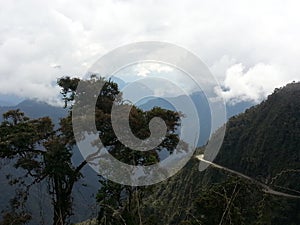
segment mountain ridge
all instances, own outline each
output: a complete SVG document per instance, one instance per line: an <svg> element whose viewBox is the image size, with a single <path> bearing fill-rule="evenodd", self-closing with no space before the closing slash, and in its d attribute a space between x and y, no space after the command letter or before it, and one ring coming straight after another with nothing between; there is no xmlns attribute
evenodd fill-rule
<svg viewBox="0 0 300 225"><path fill-rule="evenodd" d="M184 168L174 176L156 186L152 194L143 199L143 206L136 210L142 211L143 224L159 224L190 225L203 224L207 225L224 224L267 225L280 225L284 224L295 225L300 224L300 200L288 198L288 194L300 196L300 113L300 82L289 84L282 88L277 89L263 102L248 109L243 113L229 119L223 144L214 162L255 179L277 191L287 193L286 197L266 193L261 186L230 172L211 167L202 172L198 171L199 161L196 157L190 160ZM205 149L201 148L196 151L196 155L205 153Z"/></svg>

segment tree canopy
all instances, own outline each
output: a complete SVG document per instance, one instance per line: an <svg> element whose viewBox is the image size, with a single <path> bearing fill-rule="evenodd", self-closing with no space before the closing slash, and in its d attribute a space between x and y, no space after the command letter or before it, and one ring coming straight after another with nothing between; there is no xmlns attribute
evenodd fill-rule
<svg viewBox="0 0 300 225"><path fill-rule="evenodd" d="M97 97L95 108L95 116L85 112L87 117L94 119L101 140L113 156L122 161L134 165L147 165L155 163L159 160L159 151L166 149L170 152L174 150L179 140L175 130L180 126L180 120L181 114L173 111L156 108L149 111L144 111L123 101L122 97L117 84L110 80L106 80L92 75L90 79L84 81L77 78L64 77L58 80L58 84L61 88L61 93L66 107L70 109L67 117L61 119L58 128L56 128L49 117L35 119L31 119L18 110L13 110L8 112L3 115L4 120L0 126L0 158L11 160L16 168L21 168L26 172L25 176L15 179L15 183L23 183L23 190L24 202L28 197L30 187L46 179L48 186L48 192L52 197L53 213L53 225L64 225L69 223L70 216L72 215L72 192L74 184L81 178L81 169L89 163L85 160L75 166L72 161L73 148L76 144L73 131L72 120L77 119L72 116L72 107L76 100L80 101L80 96L86 99ZM111 118L111 110L113 105L117 106L119 109L131 107L130 116L130 126L135 136L142 139L149 136L149 121L154 117L161 117L167 123L167 133L166 137L158 147L146 152L134 151L124 146L116 136L112 127ZM115 184L100 176L102 187L99 193L98 197L103 215L108 215L103 211L116 206L111 202L104 200L111 197L119 201L123 197L124 190L130 190L129 198L133 195L134 189ZM24 217L24 204L13 208L12 213L6 215L3 224L10 221L13 216L19 215L21 223L26 223L30 218L30 216ZM98 96L89 96L89 90L92 90L98 82L102 82L103 87ZM79 93L76 89L78 82L83 82L87 91ZM82 127L87 132L89 132L90 127ZM17 196L15 201L21 201L20 196ZM121 204L119 204L115 210L120 210ZM85 108L83 104L82 109L84 113ZM126 116L119 113L120 117ZM88 100L85 104L91 104ZM105 193L102 197L100 193Z"/></svg>

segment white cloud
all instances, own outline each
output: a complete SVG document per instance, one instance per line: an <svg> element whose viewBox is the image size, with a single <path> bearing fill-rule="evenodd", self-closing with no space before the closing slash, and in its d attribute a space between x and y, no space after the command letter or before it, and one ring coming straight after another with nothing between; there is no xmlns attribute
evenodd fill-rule
<svg viewBox="0 0 300 225"><path fill-rule="evenodd" d="M268 65L260 63L246 70L242 64L236 64L227 69L225 79L223 83L224 91L217 90L226 100L232 103L243 101L251 101L258 102L262 100L276 88L281 86L286 83L293 81L282 69L274 65Z"/></svg>
<svg viewBox="0 0 300 225"><path fill-rule="evenodd" d="M137 64L134 68L134 72L136 72L138 77L145 77L149 75L151 73L157 73L168 72L168 73L173 71L174 70L172 67L165 65L162 64L158 62L156 63L141 63Z"/></svg>
<svg viewBox="0 0 300 225"><path fill-rule="evenodd" d="M0 0L0 94L14 94L26 97L36 97L42 100L55 101L58 91L54 84L57 78L66 75L83 75L96 59L110 50L122 45L137 41L155 40L171 42L187 48L197 54L209 67L219 80L221 84L228 87L229 92L225 94L228 99L247 99L260 100L277 86L281 86L291 79L299 80L300 36L300 2L295 0L280 1L276 0L255 0L251 1L237 0L229 0L225 3L219 0L203 1L192 1L168 0L164 1L152 0L141 1L137 0L118 1L114 0L89 0L82 2L66 0L41 1L29 0L25 2L16 0L8 1ZM268 74L263 78L258 76L258 73ZM50 67L54 65L61 65L60 69ZM243 64L244 69L237 69L242 67L234 64ZM271 78L271 72L276 79ZM234 82L234 78L241 80ZM258 82L264 82L263 86Z"/></svg>

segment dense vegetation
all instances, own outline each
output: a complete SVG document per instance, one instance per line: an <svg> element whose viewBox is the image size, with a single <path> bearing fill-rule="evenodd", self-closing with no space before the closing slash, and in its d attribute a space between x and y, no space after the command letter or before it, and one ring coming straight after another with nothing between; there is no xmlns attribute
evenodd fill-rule
<svg viewBox="0 0 300 225"><path fill-rule="evenodd" d="M10 184L16 186L16 196L10 201L11 209L3 214L3 219L0 224L24 224L31 220L31 214L26 208L26 202L30 195L31 187L43 181L47 182L48 191L51 197L51 203L53 207L53 225L64 225L70 223L69 219L72 214L72 194L74 185L82 176L81 171L89 162L85 160L75 166L71 159L75 142L72 124L72 120L79 119L71 114L74 101L81 101L83 97L91 100L84 103L89 104L96 97L95 115L83 114L88 118L95 121L99 136L103 143L116 158L135 165L148 165L158 161L158 152L165 148L171 153L179 140L175 131L180 124L180 113L158 108L147 111L141 110L122 101L122 96L116 83L92 76L89 80L81 81L86 87L85 91L79 93L76 88L80 80L76 78L62 77L58 82L62 89L62 94L65 101L65 107L69 107L70 111L67 117L60 120L59 127L55 128L50 118L46 117L31 120L18 110L10 110L2 116L4 120L0 126L0 157L13 163L15 168L22 168L24 172L21 176L7 175ZM167 133L163 143L151 151L143 152L131 152L117 138L112 127L111 118L111 109L113 105L118 108L120 117L124 117L123 113L125 108L131 108L130 115L130 124L137 137L145 138L151 134L148 127L149 121L156 116L164 118L167 125ZM109 215L118 211L123 212L122 195L126 194L128 200L126 205L130 207L131 198L135 195L136 189L122 185L116 185L100 176L102 185L98 196L98 200L101 207L101 214L105 221L110 220ZM89 90L93 90L100 83L104 84L98 96L89 96ZM81 105L83 112L88 105ZM85 127L85 131L89 132L89 127ZM129 212L131 208L125 207Z"/></svg>
<svg viewBox="0 0 300 225"><path fill-rule="evenodd" d="M211 167L202 173L198 171L199 161L195 158L181 171L177 175L155 187L153 193L143 199L143 205L139 206L142 213L142 224L203 224L207 225L226 224L239 224L252 225L265 224L280 225L284 224L291 225L300 224L300 200L296 198L290 198L266 193L263 187L256 183L240 177L234 174ZM283 88L277 89L269 96L267 100L256 106L249 109L244 113L231 118L227 125L227 130L221 150L215 161L217 163L245 174L269 186L278 191L300 196L300 87L300 83L292 83Z"/></svg>
<svg viewBox="0 0 300 225"><path fill-rule="evenodd" d="M258 182L245 179L237 174L211 167L200 173L198 169L199 160L195 157L179 172L171 178L159 184L146 187L133 187L114 183L100 176L99 180L102 185L97 196L99 208L98 218L84 224L107 224L147 225L163 224L186 225L296 225L300 224L300 83L293 83L276 90L262 103L249 109L245 113L232 117L227 124L227 130L223 144L217 157L214 162L220 165L247 175ZM88 163L84 161L78 165L73 165L70 159L74 142L71 123L71 113L62 120L57 131L49 118L29 119L21 111L9 111L4 116L4 121L0 127L0 141L1 157L12 160L16 166L24 169L25 175L32 178L32 183L27 184L19 177L7 177L11 183L18 186L15 198L11 202L12 210L3 214L3 220L0 224L26 224L30 219L30 212L23 206L29 196L26 190L42 179L47 179L50 193L53 197L54 212L60 210L66 216L61 220L54 219L54 224L68 224L68 219L72 212L72 198L66 191L72 192L72 181L77 182L81 175L80 169ZM121 107L130 107L123 102L116 84L108 80L105 90L97 98L95 122L101 139L115 157L122 161L135 165L149 165L159 161L159 151L166 148L171 153L178 142L178 138L174 132L180 125L180 114L158 108L146 111L133 107L131 111L130 124L134 134L141 139L149 136L148 122L155 116L161 116L168 124L167 140L155 149L145 153L132 151L124 146L115 135L111 126L110 116L112 104L117 104ZM74 97L79 94L75 92L79 79L64 78L59 81L66 104L71 111ZM259 182L279 192L289 194L296 197L288 197L268 192ZM93 86L97 82L105 82L92 77L87 84ZM205 146L196 151L195 155L205 152Z"/></svg>

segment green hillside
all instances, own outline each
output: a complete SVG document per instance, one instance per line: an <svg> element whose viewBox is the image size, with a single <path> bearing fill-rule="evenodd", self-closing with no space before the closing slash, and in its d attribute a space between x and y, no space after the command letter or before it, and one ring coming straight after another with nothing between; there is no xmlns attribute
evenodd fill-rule
<svg viewBox="0 0 300 225"><path fill-rule="evenodd" d="M136 221L132 224L139 224L138 221L142 220L144 224L197 224L214 225L218 224L249 225L267 224L278 225L300 225L300 183L300 83L292 83L280 89L276 89L273 94L269 96L267 100L256 106L249 109L244 113L231 118L227 125L227 130L223 144L217 157L215 163L249 176L255 181L248 180L233 173L216 168L210 167L202 173L198 171L199 161L195 158L188 163L185 168L172 178L156 186L153 194L144 198L141 206L137 207L135 213L140 212L140 217L136 216ZM288 197L268 192L259 182L270 187L279 193L288 194L296 197ZM204 150L200 148L198 152Z"/></svg>
<svg viewBox="0 0 300 225"><path fill-rule="evenodd" d="M159 184L140 189L131 200L129 212L119 208L112 216L114 222L105 220L105 224L150 225L162 224L171 225L292 225L300 225L300 83L291 83L284 87L276 90L262 103L247 110L243 113L229 119L223 144L214 162L218 167L211 166L201 173L198 168L200 162L197 156L204 153L206 148L200 148L196 151L195 155L181 171L171 178ZM92 216L88 217L92 219L81 224L95 224L95 212ZM82 204L82 209L88 209Z"/></svg>

